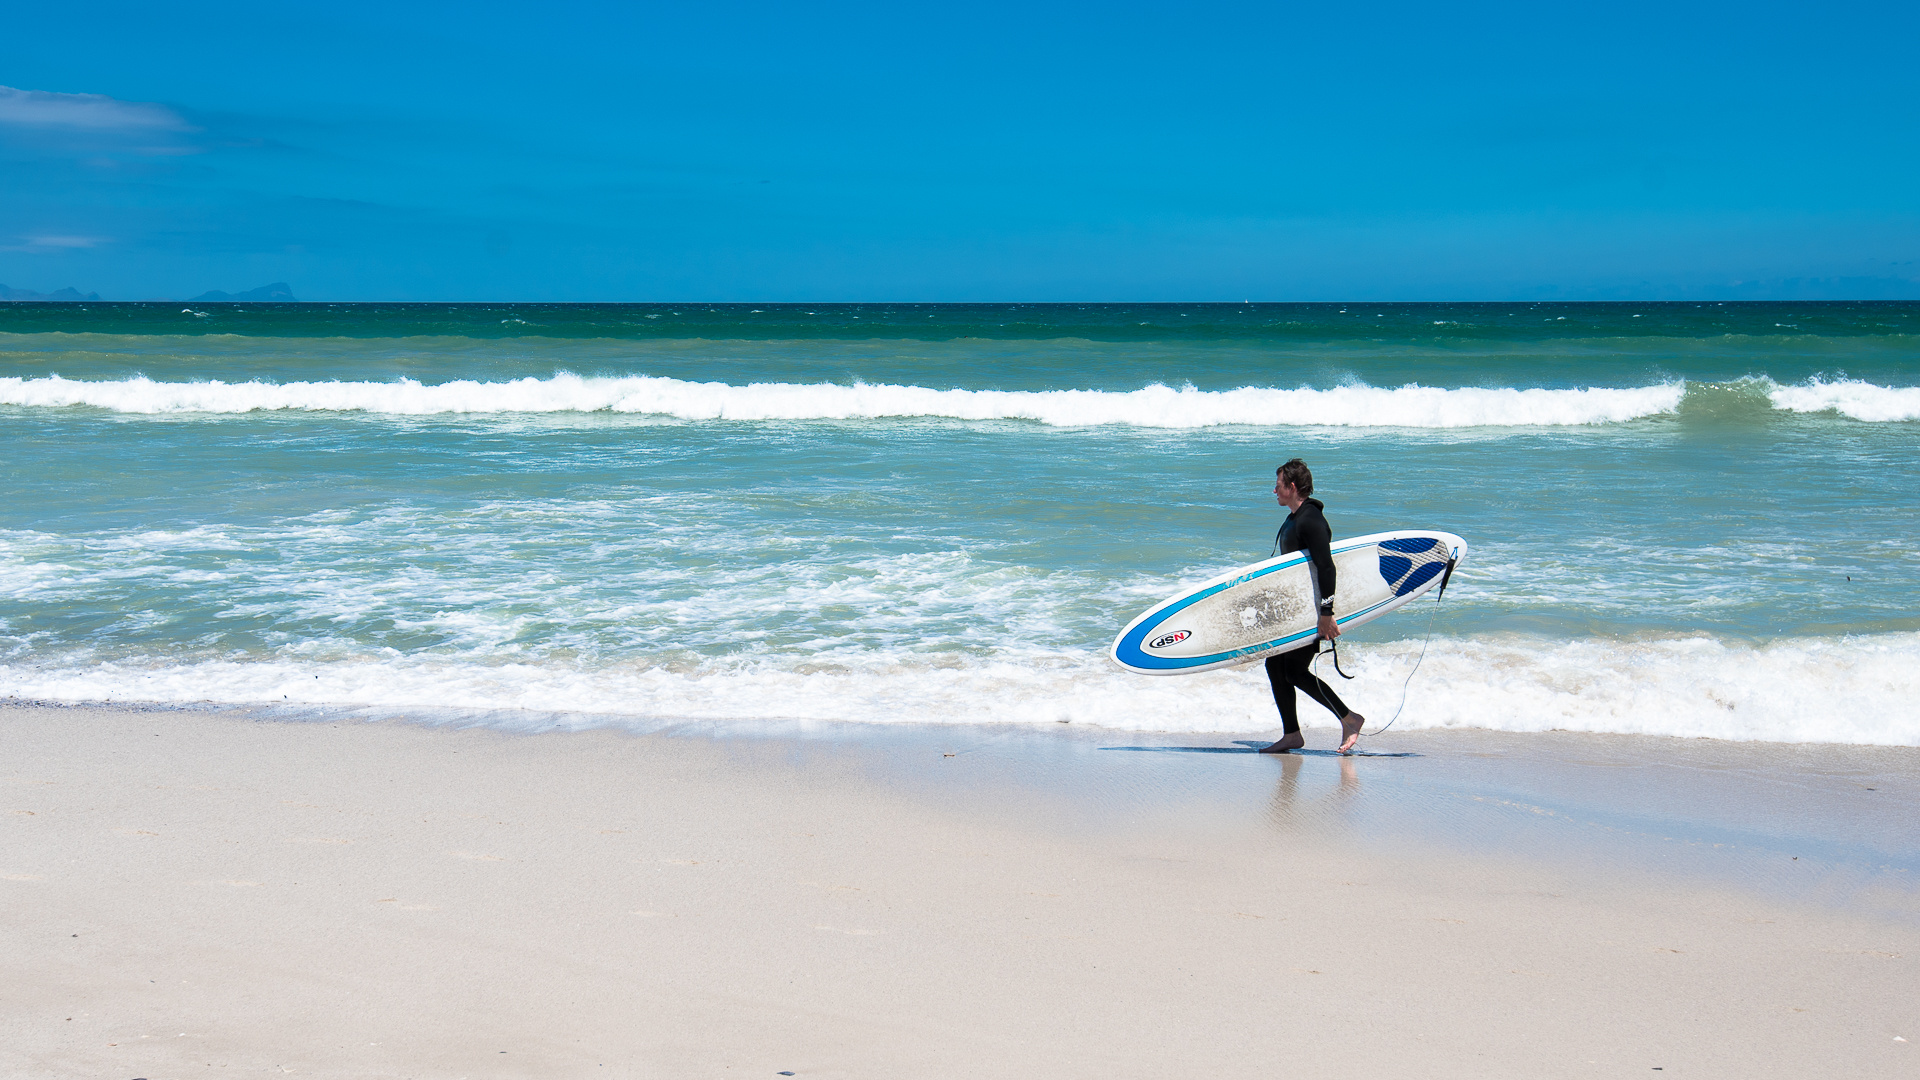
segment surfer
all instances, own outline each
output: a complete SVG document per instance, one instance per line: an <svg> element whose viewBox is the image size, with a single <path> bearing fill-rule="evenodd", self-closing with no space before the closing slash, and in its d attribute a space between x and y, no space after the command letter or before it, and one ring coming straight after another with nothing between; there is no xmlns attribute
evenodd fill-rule
<svg viewBox="0 0 1920 1080"><path fill-rule="evenodd" d="M1277 468L1274 492L1279 503L1291 510L1277 536L1281 553L1307 551L1311 565L1310 576L1318 603L1318 637L1305 646L1266 658L1265 666L1283 725L1282 738L1260 752L1281 753L1305 746L1299 727L1295 688L1302 690L1339 717L1344 737L1338 751L1346 754L1353 749L1365 720L1363 716L1348 709L1329 685L1314 675L1310 667L1321 639L1336 640L1342 633L1334 618L1333 600L1337 577L1330 549L1331 531L1323 515L1324 503L1309 497L1314 490L1311 472L1302 459L1294 458Z"/></svg>

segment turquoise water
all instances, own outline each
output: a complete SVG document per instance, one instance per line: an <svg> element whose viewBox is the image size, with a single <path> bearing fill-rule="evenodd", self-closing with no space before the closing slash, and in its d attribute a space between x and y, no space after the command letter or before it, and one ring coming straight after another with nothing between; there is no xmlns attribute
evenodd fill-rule
<svg viewBox="0 0 1920 1080"><path fill-rule="evenodd" d="M1443 605L1404 611L1347 637L1348 700L1370 715L1390 716L1430 626L1434 640L1407 694L1401 725L1628 731L1757 739L1920 744L1920 550L1920 303L1500 305L8 305L0 308L0 425L9 498L0 507L0 693L37 699L261 702L488 715L503 723L647 723L695 717L1098 724L1133 729L1258 732L1274 724L1262 677L1249 669L1162 680L1119 672L1103 652L1130 616L1187 582L1266 556L1280 516L1269 490L1279 460L1306 457L1337 534L1432 527L1462 534L1473 548Z"/></svg>

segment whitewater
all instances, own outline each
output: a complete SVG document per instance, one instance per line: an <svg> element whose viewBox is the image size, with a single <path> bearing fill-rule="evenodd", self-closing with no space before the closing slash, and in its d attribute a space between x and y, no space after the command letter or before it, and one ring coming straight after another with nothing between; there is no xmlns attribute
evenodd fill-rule
<svg viewBox="0 0 1920 1080"><path fill-rule="evenodd" d="M1164 428L1195 428L1221 425L1445 428L1616 423L1675 412L1687 391L1684 383L1622 388L1592 387L1562 389L1344 385L1324 389L1251 387L1218 392L1156 384L1125 392L1079 389L1034 392L927 388L922 386L759 383L743 385L653 377L595 378L564 373L499 382L453 381L430 386L408 378L390 382L161 382L142 377L106 382L46 378L0 378L0 404L42 408L85 406L135 414L220 413L289 410L405 415L594 412L644 414L687 420L769 421L916 418L1035 421L1052 426L1124 425ZM1791 386L1759 385L1773 407L1800 413L1834 412L1858 420L1879 422L1920 420L1920 387L1884 387L1853 380Z"/></svg>
<svg viewBox="0 0 1920 1080"><path fill-rule="evenodd" d="M109 662L61 666L0 665L0 694L17 699L205 705L214 702L268 704L305 715L317 708L527 731L604 726L647 732L694 721L897 723L908 718L970 724L1071 724L1132 731L1262 731L1274 727L1260 666L1174 678L1145 679L1117 671L1098 654L1068 653L932 660L920 654L842 655L809 662L744 661L683 668L634 664L607 669L548 662L478 664L430 657L139 663ZM1920 633L1873 638L1821 638L1757 647L1706 637L1657 640L1556 642L1510 637L1433 640L1415 673L1421 642L1348 643L1341 664L1356 679L1339 687L1349 706L1399 729L1472 728L1525 732L1557 730L1777 742L1920 746L1920 719L1911 704L1920 693ZM1337 728L1326 714L1309 713L1306 725ZM1849 703L1844 711L1829 708L1836 696Z"/></svg>

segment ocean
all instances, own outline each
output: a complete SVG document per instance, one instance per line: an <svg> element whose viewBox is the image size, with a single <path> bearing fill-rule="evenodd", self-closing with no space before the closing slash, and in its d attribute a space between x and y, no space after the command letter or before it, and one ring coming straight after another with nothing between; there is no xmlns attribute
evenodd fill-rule
<svg viewBox="0 0 1920 1080"><path fill-rule="evenodd" d="M1263 732L1278 726L1259 666L1168 679L1126 674L1105 649L1129 618L1183 585L1267 556L1281 517L1270 490L1279 462L1304 457L1337 536L1413 527L1458 532L1472 547L1443 601L1411 607L1343 637L1341 693L1356 710L1399 727L1616 732L1766 741L1920 745L1920 303L858 305L0 304L0 425L7 495L0 505L0 695L35 701L250 705L540 729L602 725L652 729L694 721L783 729L827 722L1071 725L1182 732Z"/></svg>

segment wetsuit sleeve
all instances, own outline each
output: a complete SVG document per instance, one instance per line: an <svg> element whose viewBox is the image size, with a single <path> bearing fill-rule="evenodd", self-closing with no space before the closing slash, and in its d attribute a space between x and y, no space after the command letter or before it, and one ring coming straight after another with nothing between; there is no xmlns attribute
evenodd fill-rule
<svg viewBox="0 0 1920 1080"><path fill-rule="evenodd" d="M1334 613L1333 600L1337 586L1336 570L1330 551L1331 531L1323 516L1316 514L1308 521L1301 523L1301 548L1308 553L1318 587L1318 615L1330 615Z"/></svg>

